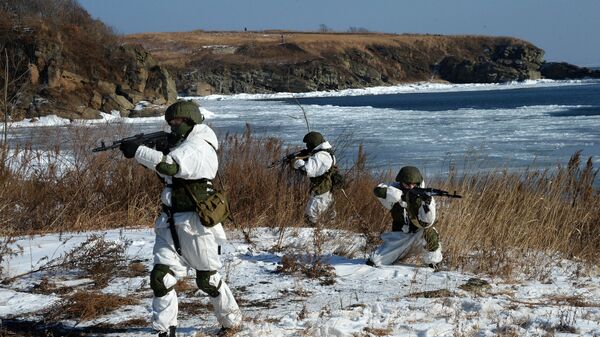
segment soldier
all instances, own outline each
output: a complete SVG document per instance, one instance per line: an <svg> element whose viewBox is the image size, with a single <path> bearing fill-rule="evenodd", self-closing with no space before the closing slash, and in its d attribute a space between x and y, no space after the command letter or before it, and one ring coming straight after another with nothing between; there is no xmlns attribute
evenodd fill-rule
<svg viewBox="0 0 600 337"><path fill-rule="evenodd" d="M214 313L222 327L219 333L223 336L240 325L242 314L229 288L217 271L222 265L219 257L220 247L227 239L221 223L211 227L203 226L196 211L196 200L205 200L213 191L211 180L215 178L218 166L217 150L218 144L216 136L211 128L203 123L204 117L195 103L188 101L179 101L168 107L164 116L170 127L174 140L171 147L163 152L147 147L134 140L122 144L120 148L126 158L135 158L139 163L156 172L166 183L161 195L163 211L155 222L154 266L150 276L150 285L154 293L152 305L152 325L160 337L174 337L177 324L178 301L174 287L178 277L184 277L188 268L196 269L196 283L198 288L209 295L213 306Z"/></svg>
<svg viewBox="0 0 600 337"><path fill-rule="evenodd" d="M435 200L429 196L417 196L409 191L416 187L424 188L424 180L419 170L412 166L406 166L401 168L393 184L379 184L374 190L375 195L385 208L389 209L393 220L391 232L382 234L383 244L373 252L366 264L373 266L388 265L404 258L413 253L420 254L424 263L437 270L442 258L441 247L437 230L433 226L436 216L436 207Z"/></svg>
<svg viewBox="0 0 600 337"><path fill-rule="evenodd" d="M336 160L332 150L332 146L324 138L322 134L313 131L308 133L304 136L303 141L306 145L306 156L296 159L292 161L293 168L308 176L311 182L310 193L310 197L305 209L305 220L312 225L316 225L318 221L331 219L335 217L335 211L333 208L333 196L332 191L333 185L332 178L332 174L335 169ZM329 219L322 219L326 213Z"/></svg>

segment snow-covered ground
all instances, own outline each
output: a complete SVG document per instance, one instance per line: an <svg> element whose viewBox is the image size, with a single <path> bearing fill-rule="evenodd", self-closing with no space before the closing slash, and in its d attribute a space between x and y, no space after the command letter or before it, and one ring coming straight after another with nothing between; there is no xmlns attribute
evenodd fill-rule
<svg viewBox="0 0 600 337"><path fill-rule="evenodd" d="M276 272L284 255L310 256L313 251L313 229L289 228L282 232L276 229L259 228L250 232L253 243L246 243L241 232L231 232L229 243L223 247L224 274L245 315L242 329L236 336L553 336L600 336L600 276L597 268L583 267L575 262L562 260L551 264L543 282L517 277L510 280L470 274L452 270L435 272L429 268L407 263L379 268L365 266L365 240L361 236L339 231L324 231L323 260L334 268L333 285L328 278L312 279L300 274L292 275ZM0 287L0 318L32 322L39 318L39 313L57 303L61 297L86 288L91 282L72 272L45 271L26 275ZM139 299L139 304L125 306L89 321L66 321L62 323L83 328L100 324L104 326L119 326L119 322L129 322L129 326L101 334L111 336L153 336L149 323L152 293L146 275L127 277L125 271L116 271L117 276L100 292ZM61 234L20 238L10 246L22 252L16 256L5 256L2 264L4 277L19 275L38 268L78 246L94 233ZM181 304L178 336L203 336L213 334L218 328L215 318L206 306L209 302L204 293L185 290L179 294ZM151 268L153 233L151 229L131 229L100 232L108 242L127 243L127 258L132 261L140 261L148 272ZM58 291L45 295L35 290L45 275L53 282ZM191 272L185 282L193 289L193 276Z"/></svg>

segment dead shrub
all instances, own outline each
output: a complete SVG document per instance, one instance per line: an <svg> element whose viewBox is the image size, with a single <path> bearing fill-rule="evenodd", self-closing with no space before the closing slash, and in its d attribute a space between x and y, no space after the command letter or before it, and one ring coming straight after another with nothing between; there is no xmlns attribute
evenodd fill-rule
<svg viewBox="0 0 600 337"><path fill-rule="evenodd" d="M193 296L198 290L197 286L194 279L190 278L183 278L176 283L174 287L177 293L184 293L190 295L188 296Z"/></svg>
<svg viewBox="0 0 600 337"><path fill-rule="evenodd" d="M149 273L145 265L142 263L138 261L133 261L129 263L127 276L132 277L146 276L150 274Z"/></svg>
<svg viewBox="0 0 600 337"><path fill-rule="evenodd" d="M63 255L54 261L50 261L49 264L56 267L54 269L70 272L74 270L80 270L84 276L94 280L96 287L102 288L106 286L109 280L117 276L119 272L126 269L126 257L125 252L129 244L127 241L117 242L112 242L105 240L103 236L97 235L91 235L87 240Z"/></svg>
<svg viewBox="0 0 600 337"><path fill-rule="evenodd" d="M213 309L212 304L208 303L204 303L199 299L188 301L180 301L178 305L179 307L179 311L183 317L189 317L200 316L208 314L211 314Z"/></svg>
<svg viewBox="0 0 600 337"><path fill-rule="evenodd" d="M414 293L412 293L408 295L409 297L420 298L439 298L456 297L455 293L447 289L437 289L439 290L426 291Z"/></svg>
<svg viewBox="0 0 600 337"><path fill-rule="evenodd" d="M299 255L288 255L290 254L282 256L280 264L276 267L276 272L292 275L303 275L309 278L320 280L322 285L331 285L335 284L335 277L336 275L333 266L326 264L320 259L316 260Z"/></svg>
<svg viewBox="0 0 600 337"><path fill-rule="evenodd" d="M388 336L392 334L393 332L394 331L390 328L379 328L365 327L363 330L364 332L370 336L370 335L379 336Z"/></svg>
<svg viewBox="0 0 600 337"><path fill-rule="evenodd" d="M131 297L123 297L115 295L97 293L80 291L62 300L55 307L51 308L49 312L45 317L46 320L54 322L67 319L72 319L80 322L94 319L112 312L123 306L137 304L138 300Z"/></svg>

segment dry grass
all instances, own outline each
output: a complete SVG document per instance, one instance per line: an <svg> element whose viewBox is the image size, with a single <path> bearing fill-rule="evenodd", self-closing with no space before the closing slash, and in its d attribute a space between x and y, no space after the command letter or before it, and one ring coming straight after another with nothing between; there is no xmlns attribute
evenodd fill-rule
<svg viewBox="0 0 600 337"><path fill-rule="evenodd" d="M379 328L365 327L363 331L365 332L365 336L389 336L393 334L393 329L388 327L389 328Z"/></svg>
<svg viewBox="0 0 600 337"><path fill-rule="evenodd" d="M439 182L442 188L461 191L465 197L457 201L449 201L441 205L438 226L445 242L446 252L456 266L468 266L476 271L508 275L516 268L542 279L549 273L548 264L558 257L557 252L566 257L596 263L600 262L600 229L597 225L600 221L600 210L597 206L600 198L600 191L594 184L597 173L590 158L582 165L580 152L574 154L566 166L560 166L556 170L532 171L513 173L506 171L482 173L468 173L459 178L452 176L445 182Z"/></svg>
<svg viewBox="0 0 600 337"><path fill-rule="evenodd" d="M129 35L124 37L126 42L141 44L148 50L163 64L177 68L183 67L192 60L212 55L218 59L246 64L250 62L270 62L274 59L293 61L309 60L321 58L333 53L337 53L351 49L366 51L373 45L399 47L421 53L425 50L433 50L458 56L468 51L468 47L484 43L494 44L499 39L512 44L526 44L524 41L508 37L503 38L479 36L453 36L402 34L368 33L327 33L284 31L236 32L218 32L193 31L187 32L147 33ZM232 50L225 53L223 46L229 46L239 49L234 53L240 55L238 62ZM468 46L464 50L455 47L457 45Z"/></svg>
<svg viewBox="0 0 600 337"><path fill-rule="evenodd" d="M50 309L49 313L45 318L50 321L58 321L66 319L73 319L77 321L85 321L94 319L112 312L117 309L125 305L135 305L139 301L128 296L127 298L114 295L88 292L76 292L76 293L64 299L56 306Z"/></svg>
<svg viewBox="0 0 600 337"><path fill-rule="evenodd" d="M599 188L594 186L597 172L591 160L584 161L577 152L567 164L552 170L516 172L501 170L494 172L468 171L461 175L453 173L445 179L430 181L428 185L451 191L458 191L465 198L454 200L438 200L438 227L449 267L497 275L510 275L516 271L522 271L535 278L544 279L549 273L548 263L555 259L565 257L595 264L600 263L600 227ZM0 151L0 248L14 236L45 232L82 231L113 228L151 226L159 210L159 195L161 184L154 174L131 161L124 160L119 152L92 154L89 150L94 142L89 130L74 128L72 137L42 152L27 147ZM254 138L249 131L242 135L229 135L222 140L220 154L220 172L215 184L228 190L235 222L225 224L226 228L241 229L249 240L252 229L259 227L281 228L283 236L289 228L304 226L303 212L308 192L308 180L286 167L268 169L267 164L296 149L285 149L277 138ZM335 191L337 218L326 227L363 234L372 239L390 228L391 218L372 195L372 189L380 181L391 181L390 171L377 175L364 169L366 157L360 152L359 159L347 173L348 187L343 191ZM72 153L62 152L60 144L66 141L79 144ZM44 159L50 164L39 166L35 161ZM69 161L67 170L63 164L67 157ZM50 140L46 144L57 144Z"/></svg>

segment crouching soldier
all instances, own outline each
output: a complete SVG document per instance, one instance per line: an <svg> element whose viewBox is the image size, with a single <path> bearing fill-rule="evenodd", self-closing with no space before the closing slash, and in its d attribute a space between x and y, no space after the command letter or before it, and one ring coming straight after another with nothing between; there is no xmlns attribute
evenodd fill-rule
<svg viewBox="0 0 600 337"><path fill-rule="evenodd" d="M400 168L394 183L388 184L380 184L374 189L374 193L383 206L390 210L393 221L392 226L392 232L382 234L383 244L375 250L367 261L367 264L372 266L389 265L413 254L420 254L423 262L436 270L442 259L441 247L437 231L433 226L436 216L436 207L435 200L429 196L419 196L409 192L416 187L424 187L424 180L419 170L411 165Z"/></svg>
<svg viewBox="0 0 600 337"><path fill-rule="evenodd" d="M216 176L218 166L217 149L218 143L215 133L206 125L202 124L204 118L196 104L188 101L180 101L169 106L165 114L165 118L171 128L171 133L174 139L169 149L162 152L145 146L134 140L122 144L120 148L126 158L134 158L141 164L150 169L156 171L166 184L161 194L163 211L155 222L154 266L150 278L150 284L154 294L152 305L152 325L161 337L174 337L177 324L178 302L174 288L178 277L186 276L187 268L196 269L196 285L210 297L215 315L222 326L220 334L223 335L240 325L242 316L238 306L229 288L217 271L222 266L219 255L220 245L227 240L221 223L210 227L204 226L196 212L196 200L205 200L213 191L211 180Z"/></svg>
<svg viewBox="0 0 600 337"><path fill-rule="evenodd" d="M306 145L306 157L296 159L292 161L293 168L304 174L310 178L310 197L305 209L305 220L311 225L315 225L320 221L333 219L335 216L335 211L333 207L334 200L332 190L333 187L332 176L336 161L330 143L325 140L322 134L313 131L308 133L304 136L303 141Z"/></svg>

